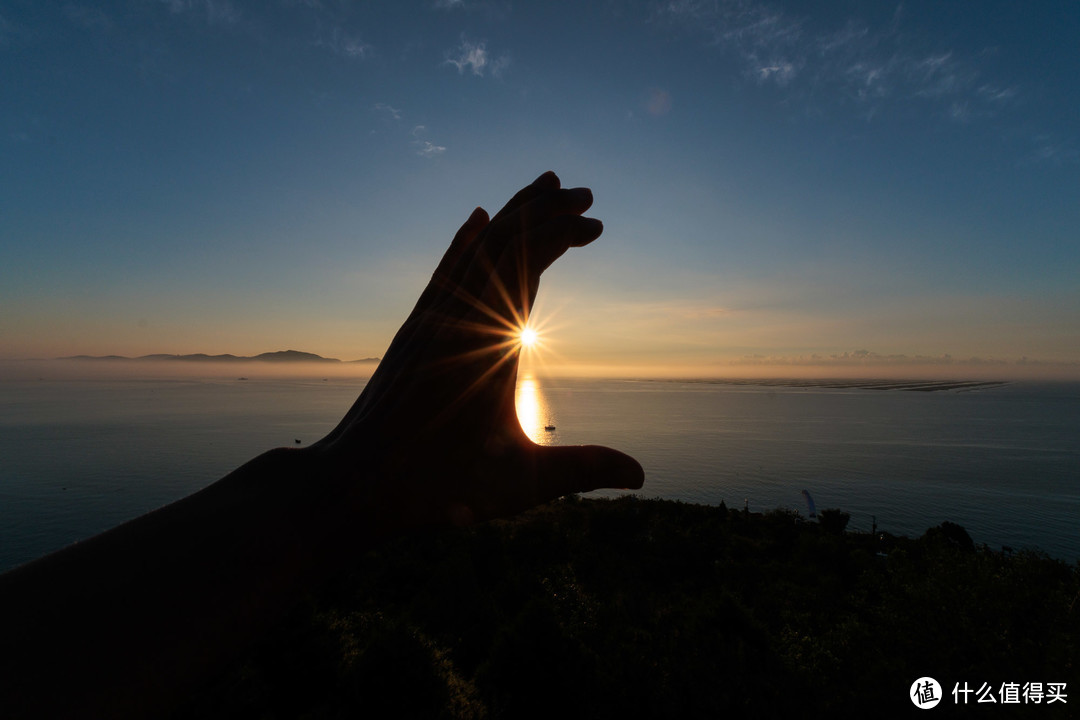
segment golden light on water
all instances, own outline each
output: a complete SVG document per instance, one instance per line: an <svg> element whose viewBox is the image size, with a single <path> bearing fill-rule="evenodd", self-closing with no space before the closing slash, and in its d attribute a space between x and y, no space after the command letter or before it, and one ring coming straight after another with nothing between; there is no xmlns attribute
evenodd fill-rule
<svg viewBox="0 0 1080 720"><path fill-rule="evenodd" d="M555 432L545 429L549 427L554 427L554 420L537 379L531 375L525 375L519 379L516 394L516 408L519 422L523 430L530 439L537 444L546 445L554 444Z"/></svg>
<svg viewBox="0 0 1080 720"><path fill-rule="evenodd" d="M537 444L554 445L557 437L554 422L535 376L529 371L530 367L545 364L545 355L550 354L545 331L550 317L537 322L535 313L530 311L532 300L526 293L528 285L525 277L520 284L522 296L516 304L509 290L498 275L493 275L492 279L497 297L494 303L462 293L459 297L486 318L457 323L460 327L491 338L491 342L474 346L451 358L447 358L448 362L474 363L491 359L491 364L460 394L463 399L483 386L484 382L510 363L518 363L519 379L515 395L516 409L520 425L528 437Z"/></svg>

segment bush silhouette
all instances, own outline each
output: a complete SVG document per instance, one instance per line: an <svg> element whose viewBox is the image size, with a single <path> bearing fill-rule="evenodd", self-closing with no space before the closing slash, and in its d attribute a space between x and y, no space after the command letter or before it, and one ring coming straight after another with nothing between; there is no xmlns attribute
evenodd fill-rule
<svg viewBox="0 0 1080 720"><path fill-rule="evenodd" d="M946 520L941 525L928 529L923 537L928 542L937 544L967 553L975 552L975 544L965 529L960 525Z"/></svg>
<svg viewBox="0 0 1080 720"><path fill-rule="evenodd" d="M820 526L827 532L839 535L844 533L850 519L850 514L835 508L824 509L818 513Z"/></svg>

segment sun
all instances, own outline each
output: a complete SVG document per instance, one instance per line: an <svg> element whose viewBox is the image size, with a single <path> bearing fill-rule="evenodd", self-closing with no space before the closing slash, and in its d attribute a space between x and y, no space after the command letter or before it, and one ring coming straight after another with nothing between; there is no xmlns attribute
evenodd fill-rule
<svg viewBox="0 0 1080 720"><path fill-rule="evenodd" d="M534 329L526 327L522 329L519 335L520 344L525 348L529 348L535 346L538 341L538 334Z"/></svg>

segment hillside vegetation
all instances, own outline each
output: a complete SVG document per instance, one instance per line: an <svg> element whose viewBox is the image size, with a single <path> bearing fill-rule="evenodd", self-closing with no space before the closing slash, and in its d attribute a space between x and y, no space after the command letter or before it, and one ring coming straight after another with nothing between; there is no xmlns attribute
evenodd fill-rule
<svg viewBox="0 0 1080 720"><path fill-rule="evenodd" d="M919 713L907 697L913 681L927 675L940 681L948 709L986 717L1067 717L1080 701L1076 662L1080 624L1080 569L1029 550L1009 555L974 546L963 528L946 522L917 539L845 533L846 514L831 510L819 524L785 510L761 514L628 496L618 500L565 499L512 520L401 539L371 552L267 637L251 654L179 712L180 717L288 717L591 718L784 717L838 713L846 717ZM978 686L1032 682L1066 682L1076 698L1050 705L953 705L954 683Z"/></svg>

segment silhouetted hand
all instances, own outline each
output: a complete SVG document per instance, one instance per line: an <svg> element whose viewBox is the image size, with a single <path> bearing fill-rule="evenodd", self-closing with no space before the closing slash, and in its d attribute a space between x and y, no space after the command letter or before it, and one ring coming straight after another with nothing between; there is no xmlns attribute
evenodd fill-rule
<svg viewBox="0 0 1080 720"><path fill-rule="evenodd" d="M561 189L558 177L550 171L516 194L493 219L478 207L456 235L428 285L357 402L334 431L313 447L334 476L351 476L359 485L357 499L369 528L378 536L419 526L466 523L515 513L566 494L604 487L640 488L644 480L641 466L629 456L605 447L543 447L532 442L521 429L515 410L515 391L521 332L538 290L541 273L569 248L589 244L603 232L600 221L580 216L592 205L592 194L587 188Z"/></svg>
<svg viewBox="0 0 1080 720"><path fill-rule="evenodd" d="M318 584L347 566L357 551L389 535L424 526L467 523L514 513L565 494L602 487L641 487L644 472L633 458L602 447L539 447L521 429L514 409L519 336L536 294L541 273L570 247L588 244L602 233L601 223L580 216L593 202L588 189L560 190L558 177L548 172L517 194L493 220L478 208L459 231L425 291L355 405L332 433L309 448L269 450L191 496L0 576L0 701L6 717L156 717L175 706L189 688L225 664Z"/></svg>

